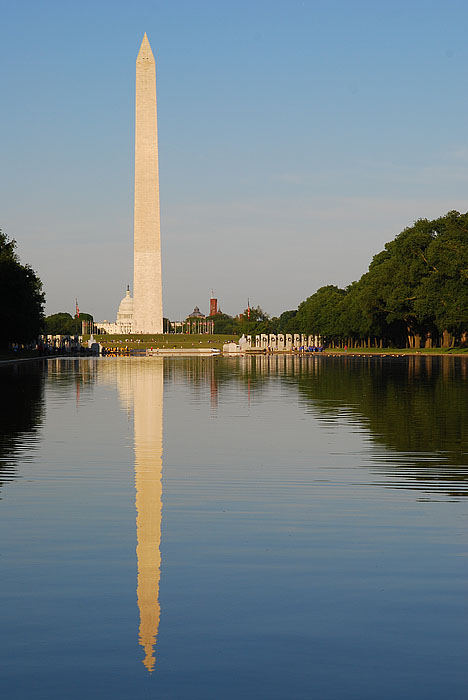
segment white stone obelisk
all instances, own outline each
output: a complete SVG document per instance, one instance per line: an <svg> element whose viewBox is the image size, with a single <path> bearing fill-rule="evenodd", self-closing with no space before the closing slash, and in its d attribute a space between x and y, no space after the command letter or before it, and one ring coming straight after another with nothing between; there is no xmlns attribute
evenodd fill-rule
<svg viewBox="0 0 468 700"><path fill-rule="evenodd" d="M156 88L155 60L147 36L145 32L136 62L136 110L135 133L135 197L134 220L134 311L132 333L163 333L161 258L158 156Z"/></svg>

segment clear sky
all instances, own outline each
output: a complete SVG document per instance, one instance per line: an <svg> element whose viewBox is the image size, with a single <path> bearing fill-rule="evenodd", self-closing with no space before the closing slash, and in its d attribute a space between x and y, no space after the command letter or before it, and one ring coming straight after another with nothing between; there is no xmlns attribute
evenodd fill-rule
<svg viewBox="0 0 468 700"><path fill-rule="evenodd" d="M132 280L134 103L135 61L143 34L147 31L157 66L164 314L173 319L185 317L197 304L206 314L211 287L227 313L238 314L249 300L274 315L295 307L323 284L347 285L365 272L372 256L414 219L468 210L468 41L468 3L463 1L227 0L44 1L1 0L0 227L17 241L22 262L29 262L42 278L47 298L46 312L73 311L76 296L83 311L92 312L97 320L115 319L118 304Z"/></svg>

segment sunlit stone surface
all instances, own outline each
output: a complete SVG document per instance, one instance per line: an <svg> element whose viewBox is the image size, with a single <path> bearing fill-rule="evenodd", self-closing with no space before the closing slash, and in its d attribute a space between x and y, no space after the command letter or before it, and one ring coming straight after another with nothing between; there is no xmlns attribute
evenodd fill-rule
<svg viewBox="0 0 468 700"><path fill-rule="evenodd" d="M163 333L161 262L159 188L156 88L155 60L147 37L145 33L136 62L136 109L135 132L135 198L134 221L134 300L133 333Z"/></svg>

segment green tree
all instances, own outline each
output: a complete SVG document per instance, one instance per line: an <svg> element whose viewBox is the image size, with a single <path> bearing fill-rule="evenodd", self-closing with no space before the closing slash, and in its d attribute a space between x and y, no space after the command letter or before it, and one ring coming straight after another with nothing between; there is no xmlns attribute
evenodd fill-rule
<svg viewBox="0 0 468 700"><path fill-rule="evenodd" d="M435 235L433 222L421 218L411 227L405 229L392 241L386 244L384 250L373 258L368 272L362 282L367 286L366 311L373 313L374 319L374 334L379 335L407 336L410 345L412 338L430 330L430 324L421 323L421 318L416 309L417 289L423 279L431 273L432 269L427 259L427 249ZM388 333L391 327L394 333Z"/></svg>
<svg viewBox="0 0 468 700"><path fill-rule="evenodd" d="M468 214L463 214L453 211L433 222L435 236L427 247L426 258L431 272L423 278L417 290L415 308L422 322L434 324L439 334L450 333L455 340L460 340L468 329Z"/></svg>
<svg viewBox="0 0 468 700"><path fill-rule="evenodd" d="M276 322L277 324L277 332L285 334L290 333L296 332L297 323L296 318L297 314L297 310L289 310L281 313ZM272 321L276 321L273 318Z"/></svg>
<svg viewBox="0 0 468 700"><path fill-rule="evenodd" d="M16 252L16 241L9 238L0 230L0 297L2 301L2 316L0 326L0 346L7 347L11 343L18 343L25 344L34 341L40 333L43 322L43 307L45 302L41 281L30 266L21 264Z"/></svg>
<svg viewBox="0 0 468 700"><path fill-rule="evenodd" d="M209 318L214 320L214 334L239 334L239 323L238 319L236 319L224 313L220 313L210 317Z"/></svg>
<svg viewBox="0 0 468 700"><path fill-rule="evenodd" d="M77 335L81 334L82 328L82 321L86 320L93 321L93 316L87 313L81 312L79 318L76 314L73 318L68 312L58 312L58 313L47 316L44 323L46 335Z"/></svg>
<svg viewBox="0 0 468 700"><path fill-rule="evenodd" d="M49 335L74 335L75 325L73 317L68 312L60 312L50 315L45 318L45 332Z"/></svg>
<svg viewBox="0 0 468 700"><path fill-rule="evenodd" d="M268 313L266 313L260 306L254 307L256 308L245 309L239 317L238 325L240 334L251 335L261 333L273 332L271 320Z"/></svg>
<svg viewBox="0 0 468 700"><path fill-rule="evenodd" d="M343 335L342 310L342 303L347 291L332 285L321 287L321 288L306 300L300 304L295 318L297 322L297 326L298 330L304 333L321 335L327 342L334 342L341 339Z"/></svg>

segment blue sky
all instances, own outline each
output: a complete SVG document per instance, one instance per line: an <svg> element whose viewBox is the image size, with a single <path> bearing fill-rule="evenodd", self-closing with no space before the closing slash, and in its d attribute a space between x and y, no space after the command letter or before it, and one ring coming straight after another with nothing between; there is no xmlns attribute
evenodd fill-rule
<svg viewBox="0 0 468 700"><path fill-rule="evenodd" d="M157 74L164 296L164 314L173 319L184 317L197 305L207 313L210 291L213 287L223 310L234 315L244 308L248 297L274 316L295 306L325 283L345 285L360 277L382 245L419 217L436 217L452 209L468 210L467 2L385 2L224 0L128 2L7 2L3 0L0 51L1 70L0 227L17 240L22 261L30 263L42 277L47 297L47 312L74 311L74 298L97 319L114 319L119 302L132 278L134 85L135 60L143 34L146 30L157 61Z"/></svg>

